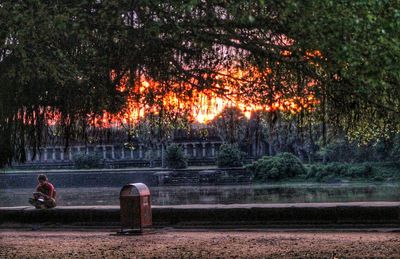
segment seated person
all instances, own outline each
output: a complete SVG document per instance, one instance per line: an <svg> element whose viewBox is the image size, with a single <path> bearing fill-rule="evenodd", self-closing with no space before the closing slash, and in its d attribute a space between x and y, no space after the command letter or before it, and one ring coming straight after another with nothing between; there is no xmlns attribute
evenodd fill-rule
<svg viewBox="0 0 400 259"><path fill-rule="evenodd" d="M38 184L36 188L36 192L33 193L33 198L29 198L29 203L36 207L37 209L41 209L52 208L56 206L55 195L56 197L56 192L53 185L49 182L46 175L40 174L37 179L39 184Z"/></svg>

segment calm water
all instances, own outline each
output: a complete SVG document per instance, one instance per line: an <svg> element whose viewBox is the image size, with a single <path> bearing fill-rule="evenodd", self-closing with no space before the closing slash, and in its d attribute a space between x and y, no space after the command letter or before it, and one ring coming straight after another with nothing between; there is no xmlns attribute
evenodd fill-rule
<svg viewBox="0 0 400 259"><path fill-rule="evenodd" d="M282 203L305 202L339 202L362 201L400 201L400 183L382 184L367 184L363 183L353 184L308 184L266 185L224 186L174 187L151 187L152 205L204 204L221 204L244 203ZM57 188L57 203L60 206L77 205L119 205L119 194L120 188ZM15 206L25 206L29 205L27 201L34 189L4 189L0 191L0 207Z"/></svg>

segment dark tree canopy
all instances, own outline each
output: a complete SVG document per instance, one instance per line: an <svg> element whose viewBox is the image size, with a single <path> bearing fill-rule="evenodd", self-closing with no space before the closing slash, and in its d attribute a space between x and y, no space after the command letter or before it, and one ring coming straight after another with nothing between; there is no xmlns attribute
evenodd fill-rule
<svg viewBox="0 0 400 259"><path fill-rule="evenodd" d="M2 0L0 4L0 166L14 159L25 161L24 148L28 145L37 149L41 144L44 130L52 116L57 115L57 133L65 137L66 141L73 136L84 136L90 118L105 111L114 112L121 110L126 101L126 92L118 91L116 87L122 78L129 78L131 88L144 75L161 83L171 91L183 96L190 96L194 90L209 89L223 95L226 91L218 87L219 73L223 68L256 69L260 75L255 78L250 73L248 78L237 80L236 94L253 103L270 104L277 98L289 98L312 94L320 101L315 109L303 111L323 122L334 124L356 136L370 137L379 134L390 134L399 130L400 92L400 72L398 68L400 52L400 0L314 1L285 0L257 1L199 0L185 1L133 0L129 1L75 0L48 1L34 0ZM147 101L151 104L153 99L149 95Z"/></svg>

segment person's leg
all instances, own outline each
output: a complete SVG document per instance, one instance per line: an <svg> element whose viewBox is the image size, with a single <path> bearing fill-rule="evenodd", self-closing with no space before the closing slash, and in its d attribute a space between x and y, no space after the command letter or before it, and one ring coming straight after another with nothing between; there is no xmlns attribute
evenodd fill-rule
<svg viewBox="0 0 400 259"><path fill-rule="evenodd" d="M36 209L40 209L43 208L43 202L42 202L37 199L33 198L29 198L29 203L35 207Z"/></svg>
<svg viewBox="0 0 400 259"><path fill-rule="evenodd" d="M45 204L46 208L52 208L56 207L56 204L55 199L49 199L45 201Z"/></svg>

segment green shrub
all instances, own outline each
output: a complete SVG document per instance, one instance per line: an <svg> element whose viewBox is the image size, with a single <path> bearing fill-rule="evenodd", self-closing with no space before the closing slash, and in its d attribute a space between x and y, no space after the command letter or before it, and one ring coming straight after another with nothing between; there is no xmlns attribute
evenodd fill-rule
<svg viewBox="0 0 400 259"><path fill-rule="evenodd" d="M347 173L349 168L348 164L335 162L333 163L327 164L325 167L325 171L327 175L337 177L346 176Z"/></svg>
<svg viewBox="0 0 400 259"><path fill-rule="evenodd" d="M157 151L153 148L148 148L150 149L146 150L144 156L145 154L145 158L149 163L149 167L155 167L156 163L155 161L157 160L158 156Z"/></svg>
<svg viewBox="0 0 400 259"><path fill-rule="evenodd" d="M216 157L217 166L221 168L232 167L239 167L243 166L243 161L244 153L240 151L237 145L231 144L222 144Z"/></svg>
<svg viewBox="0 0 400 259"><path fill-rule="evenodd" d="M74 167L78 169L83 169L98 168L102 167L102 158L101 154L96 153L92 154L80 153L78 153L73 156Z"/></svg>
<svg viewBox="0 0 400 259"><path fill-rule="evenodd" d="M370 177L373 173L372 171L372 167L369 165L352 165L348 167L347 177L348 176L352 178L366 178Z"/></svg>
<svg viewBox="0 0 400 259"><path fill-rule="evenodd" d="M373 179L374 181L381 182L385 180L385 178L381 176L375 176Z"/></svg>
<svg viewBox="0 0 400 259"><path fill-rule="evenodd" d="M321 182L322 181L326 178L332 177L331 176L327 174L325 170L321 170L319 171L315 174L315 179L317 182Z"/></svg>
<svg viewBox="0 0 400 259"><path fill-rule="evenodd" d="M306 171L300 159L290 153L281 153L273 157L269 156L265 156L255 162L246 167L254 173L254 180L264 182L268 180L279 180L294 177L305 173Z"/></svg>
<svg viewBox="0 0 400 259"><path fill-rule="evenodd" d="M373 176L373 167L369 164L354 164L340 163L334 162L336 163L325 164L327 165L321 164L316 164L309 166L307 175L306 177L310 179L314 179L317 181L325 181L328 179L349 177L350 178L367 178Z"/></svg>
<svg viewBox="0 0 400 259"><path fill-rule="evenodd" d="M322 176L321 172L325 172L323 165L318 164L314 164L310 166L307 171L308 171L306 178L318 178Z"/></svg>
<svg viewBox="0 0 400 259"><path fill-rule="evenodd" d="M181 147L180 146L175 144L172 144L167 147L166 151L166 155L165 159L166 165L168 168L177 169L182 169L187 167L187 159L184 154Z"/></svg>
<svg viewBox="0 0 400 259"><path fill-rule="evenodd" d="M390 160L391 160L398 165L400 165L400 135L397 135L394 141L393 147L390 153Z"/></svg>

